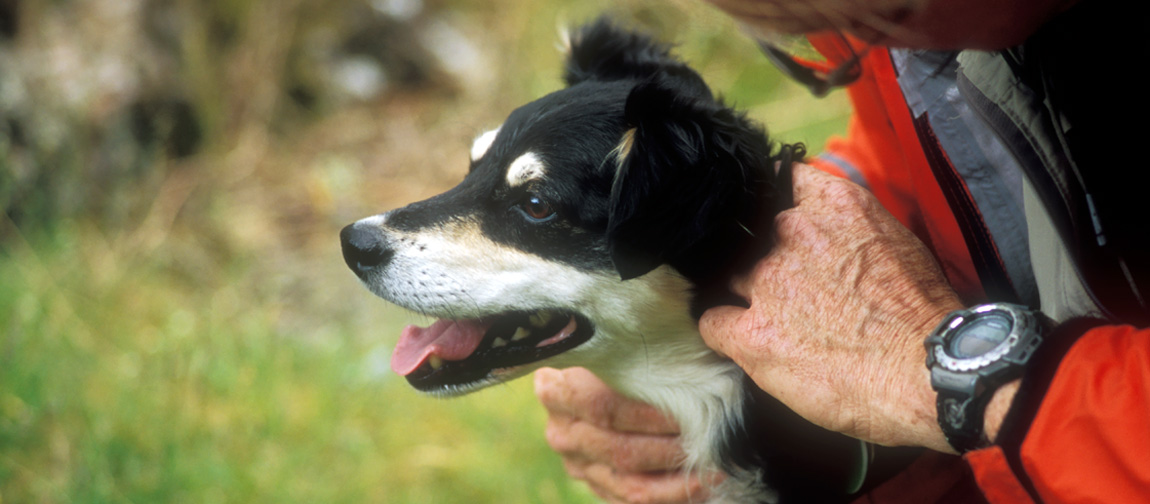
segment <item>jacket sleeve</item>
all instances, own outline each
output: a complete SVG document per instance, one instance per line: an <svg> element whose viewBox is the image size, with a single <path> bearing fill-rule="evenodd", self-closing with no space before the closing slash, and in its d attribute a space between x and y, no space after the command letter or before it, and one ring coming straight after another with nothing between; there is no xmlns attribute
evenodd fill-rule
<svg viewBox="0 0 1150 504"><path fill-rule="evenodd" d="M994 446L965 455L979 488L990 502L1014 503L1023 502L1150 502L1150 330L1109 324L1096 320L1079 319L1062 323L1035 354ZM948 214L944 199L938 196L893 69L888 52L875 47L866 55L860 80L848 88L855 110L845 138L831 139L824 153L810 161L815 167L865 184L891 213L932 248L952 285L965 299L979 299L981 290L969 256Z"/></svg>
<svg viewBox="0 0 1150 504"><path fill-rule="evenodd" d="M1034 357L994 446L965 455L984 494L991 502L1146 503L1150 497L1150 329L1136 329L1130 326L1100 325L1099 321L1074 320L1061 324Z"/></svg>

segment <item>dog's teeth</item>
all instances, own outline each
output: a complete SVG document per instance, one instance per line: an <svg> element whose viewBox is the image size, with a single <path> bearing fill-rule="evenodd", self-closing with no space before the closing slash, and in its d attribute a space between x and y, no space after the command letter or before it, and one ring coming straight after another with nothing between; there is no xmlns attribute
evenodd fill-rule
<svg viewBox="0 0 1150 504"><path fill-rule="evenodd" d="M543 311L539 311L529 317L529 321L531 325L537 328L542 328L546 326L548 322L550 322L552 315L550 312Z"/></svg>
<svg viewBox="0 0 1150 504"><path fill-rule="evenodd" d="M512 337L512 341L518 341L524 339L530 335L530 331L522 327L518 327Z"/></svg>
<svg viewBox="0 0 1150 504"><path fill-rule="evenodd" d="M436 355L431 355L428 361L433 370L437 370L443 366L444 362L442 358Z"/></svg>
<svg viewBox="0 0 1150 504"><path fill-rule="evenodd" d="M496 337L492 344L492 348L496 348L501 347L507 345L507 341L500 337Z"/></svg>

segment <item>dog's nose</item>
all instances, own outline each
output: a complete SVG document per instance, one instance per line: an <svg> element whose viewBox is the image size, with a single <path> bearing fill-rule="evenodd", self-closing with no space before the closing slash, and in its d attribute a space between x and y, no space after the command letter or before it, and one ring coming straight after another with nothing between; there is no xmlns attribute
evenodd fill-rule
<svg viewBox="0 0 1150 504"><path fill-rule="evenodd" d="M340 233L343 255L346 263L350 269L362 278L368 273L373 270L387 265L394 255L394 251L387 244L382 234L376 229L366 226L359 226L357 222L345 227Z"/></svg>

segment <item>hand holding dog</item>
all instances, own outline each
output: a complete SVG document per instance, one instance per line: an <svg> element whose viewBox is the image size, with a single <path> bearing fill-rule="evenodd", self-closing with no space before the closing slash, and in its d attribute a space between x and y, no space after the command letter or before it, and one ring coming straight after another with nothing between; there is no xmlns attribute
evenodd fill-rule
<svg viewBox="0 0 1150 504"><path fill-rule="evenodd" d="M776 246L747 276L734 280L734 290L750 302L750 308L723 306L706 311L699 325L706 343L744 368L758 385L809 420L828 429L884 445L913 445L951 452L936 422L935 398L925 363L924 338L949 311L964 307L925 246L880 205L873 196L857 185L799 164L794 169L795 208L782 212L775 220Z"/></svg>
<svg viewBox="0 0 1150 504"><path fill-rule="evenodd" d="M611 503L677 503L702 502L707 492L699 474L686 474L682 469L684 454L680 445L678 425L653 407L620 395L584 368L553 369L544 367L535 373L536 394L549 413L546 437L551 447L562 456L566 470L572 477L585 480L597 495ZM712 484L721 480L722 474L707 475Z"/></svg>

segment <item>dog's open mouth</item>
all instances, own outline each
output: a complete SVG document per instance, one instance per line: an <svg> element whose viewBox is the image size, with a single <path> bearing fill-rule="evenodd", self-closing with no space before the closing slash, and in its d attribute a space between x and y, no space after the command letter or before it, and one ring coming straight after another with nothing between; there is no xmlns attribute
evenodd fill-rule
<svg viewBox="0 0 1150 504"><path fill-rule="evenodd" d="M512 312L479 319L440 320L426 328L409 326L404 329L391 360L392 370L406 377L412 386L421 391L443 391L454 386L470 385L492 377L494 371L526 365L565 352L587 341L594 331L590 322L580 315L554 310L540 310L529 312Z"/></svg>

